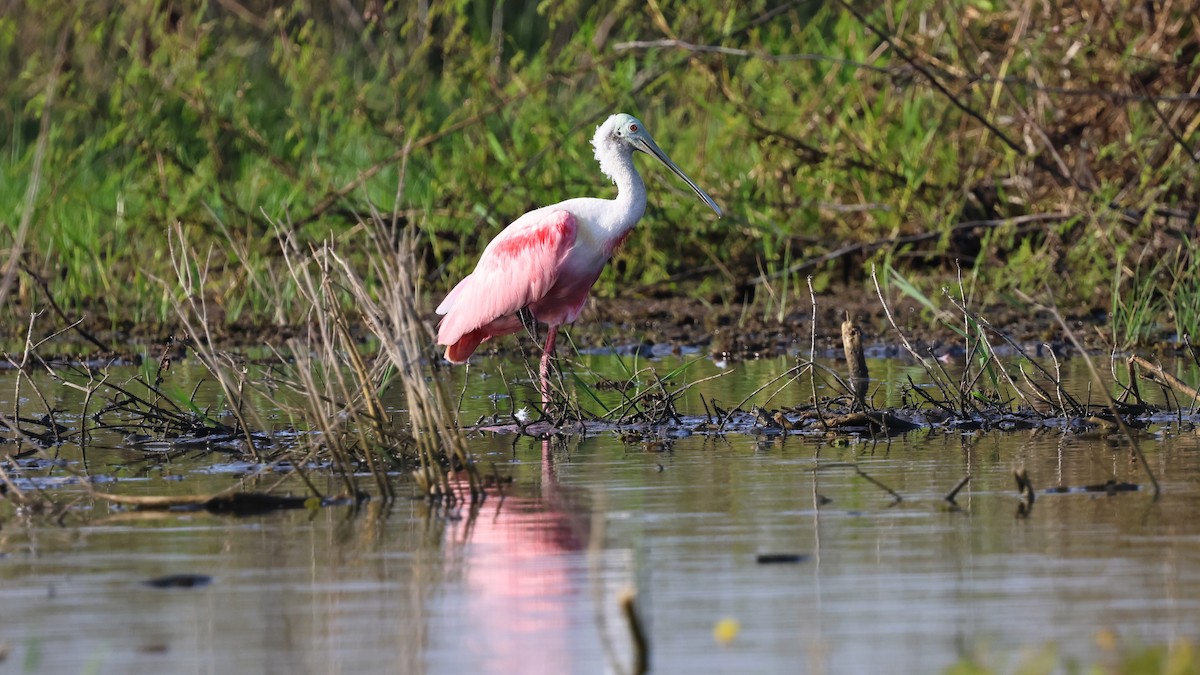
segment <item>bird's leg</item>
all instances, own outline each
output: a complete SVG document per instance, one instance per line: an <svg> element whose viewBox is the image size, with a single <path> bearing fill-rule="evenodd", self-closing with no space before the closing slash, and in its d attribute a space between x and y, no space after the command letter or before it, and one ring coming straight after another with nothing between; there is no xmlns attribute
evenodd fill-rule
<svg viewBox="0 0 1200 675"><path fill-rule="evenodd" d="M557 334L558 326L552 325L548 327L548 333L540 363L540 370L541 388L543 408L548 408L550 401L550 384L549 377L550 361L553 355Z"/></svg>

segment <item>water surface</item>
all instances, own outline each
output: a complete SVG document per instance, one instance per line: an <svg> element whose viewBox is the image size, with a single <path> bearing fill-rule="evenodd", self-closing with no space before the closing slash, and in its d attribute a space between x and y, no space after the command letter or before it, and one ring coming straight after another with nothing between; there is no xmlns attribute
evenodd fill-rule
<svg viewBox="0 0 1200 675"><path fill-rule="evenodd" d="M936 672L969 655L999 666L1016 664L1022 651L1054 644L1063 659L1104 663L1097 633L1112 630L1124 645L1162 644L1200 637L1200 436L1185 422L1148 426L1139 440L1164 489L1156 502L1148 489L1122 494L1040 494L1028 516L1020 517L1012 470L1023 465L1039 489L1119 481L1147 484L1123 439L1045 431L998 433L922 430L887 440L690 434L678 429L663 443L624 442L613 432L546 440L475 432L471 451L514 482L476 508L440 509L413 499L406 482L397 501L237 518L197 513L146 514L121 510L83 496L84 489L37 456L18 460L21 480L61 476L51 496L73 505L60 521L0 508L0 643L7 651L3 672L610 672L628 668L631 644L616 599L624 589L635 589L657 672ZM86 473L104 478L101 489L142 494L214 492L241 481L247 489L263 489L279 480L223 453L185 453L165 464L100 434L86 455ZM535 396L511 362L503 378L486 366L454 371L456 392L464 386L462 420L507 413ZM699 394L729 408L792 364L783 359L736 364L731 375L696 386L679 407L700 411ZM683 362L674 358L652 362L594 356L589 364L617 380L648 365L664 376ZM43 394L68 419L83 408L71 390L43 381ZM169 574L206 574L212 582L196 588L154 588L143 582ZM673 380L679 384L722 372L703 358ZM808 391L792 384L768 403L772 408L805 402ZM902 382L911 364L880 361L871 370ZM85 465L77 447L63 446L48 453L82 470ZM972 479L952 508L941 498L968 472ZM738 628L731 642L718 643L713 627L723 619ZM12 375L1 374L0 409L11 410ZM903 496L901 502L857 475L849 462ZM799 563L759 564L759 554L796 554ZM901 391L884 387L876 392L877 404L898 401ZM194 371L177 374L180 387L203 376ZM288 478L283 490L304 494L301 482Z"/></svg>

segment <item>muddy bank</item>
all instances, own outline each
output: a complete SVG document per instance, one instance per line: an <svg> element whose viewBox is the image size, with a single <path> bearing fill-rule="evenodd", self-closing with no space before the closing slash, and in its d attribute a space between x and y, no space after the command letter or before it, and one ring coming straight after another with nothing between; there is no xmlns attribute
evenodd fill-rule
<svg viewBox="0 0 1200 675"><path fill-rule="evenodd" d="M837 292L817 299L815 332L811 302L797 303L782 317L758 304L736 304L718 305L690 297L659 299L616 298L592 300L580 320L569 328L570 337L580 349L615 348L638 351L647 355L692 350L727 358L740 359L808 353L814 345L818 355L835 356L842 351L841 324L848 314L862 329L868 358L906 357L901 340L875 295L844 287ZM914 301L902 299L890 307L894 321L917 350L937 356L957 356L963 351L962 317L949 314L938 317ZM1069 340L1051 314L1012 306L994 306L979 313L1018 344L1036 353L1047 345L1059 354L1073 351ZM1102 351L1110 350L1105 313L1093 312L1086 315L1067 316L1068 323L1086 348ZM484 345L478 353L499 353L515 349L518 341L510 338ZM535 346L526 338L521 338L528 350ZM1162 350L1173 346L1162 342Z"/></svg>
<svg viewBox="0 0 1200 675"><path fill-rule="evenodd" d="M655 298L593 298L579 320L567 329L573 343L582 350L636 350L647 355L691 350L737 359L807 353L813 341L812 307L808 300L793 302L784 315L759 303L716 304L693 297ZM185 336L180 325L124 322L113 325L85 318L76 329L69 330L39 350L43 355L62 354L76 358L111 357L136 360L147 349L156 356L169 345L176 347ZM901 356L900 338L875 295L858 288L843 288L817 298L815 346L820 354L841 350L840 324L848 313L862 327L869 357ZM954 330L962 328L962 317L949 314L939 317L914 301L902 298L890 308L897 325L919 350L941 355L958 353L964 341ZM1069 342L1050 314L1001 304L980 311L981 315L1019 344L1036 347L1046 343L1062 354L1072 351ZM269 345L281 346L303 332L303 327L242 321L210 326L213 338L220 348L241 349ZM1105 313L1094 311L1084 315L1067 315L1068 322L1086 346L1104 352L1110 348ZM534 349L533 340L521 336L483 344L478 353L494 355ZM8 324L0 335L0 344L8 354L20 354L27 326ZM57 317L44 316L35 325L35 342L69 327ZM368 331L360 324L353 331L366 344ZM1163 341L1157 347L1168 351L1173 346ZM431 326L437 319L430 313Z"/></svg>
<svg viewBox="0 0 1200 675"><path fill-rule="evenodd" d="M680 347L696 347L713 353L745 358L807 352L813 343L812 305L799 303L780 320L776 312L766 313L761 306L741 305L716 306L691 298L648 300L615 299L595 302L589 311L595 322L582 321L572 328L572 336L587 343L603 341L605 331L645 344L668 344ZM832 297L818 298L816 312L815 345L818 350L841 350L841 322L849 315L864 329L864 341L882 356L900 354L899 338L875 296L844 289ZM956 333L914 302L902 301L891 308L898 327L910 338L941 353L961 345L962 340ZM1056 342L1060 331L1051 317L999 306L988 312L989 320L1019 342ZM1075 321L1094 338L1102 327L1093 317Z"/></svg>

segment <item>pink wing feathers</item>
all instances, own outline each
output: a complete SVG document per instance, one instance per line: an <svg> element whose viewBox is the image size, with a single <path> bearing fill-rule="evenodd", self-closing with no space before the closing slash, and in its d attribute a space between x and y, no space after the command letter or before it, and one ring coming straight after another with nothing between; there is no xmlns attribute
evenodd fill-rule
<svg viewBox="0 0 1200 675"><path fill-rule="evenodd" d="M541 213L533 212L513 223L489 243L473 272L456 285L435 311L444 316L438 328L438 344L447 345L446 358L455 363L464 362L484 339L519 331L521 324L513 315L527 305L544 297L557 281L562 260L575 241L577 228L575 216L564 209Z"/></svg>

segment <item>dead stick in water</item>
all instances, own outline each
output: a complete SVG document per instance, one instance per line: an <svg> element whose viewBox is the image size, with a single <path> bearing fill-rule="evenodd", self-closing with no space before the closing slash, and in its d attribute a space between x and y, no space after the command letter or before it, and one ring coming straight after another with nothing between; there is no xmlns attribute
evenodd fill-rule
<svg viewBox="0 0 1200 675"><path fill-rule="evenodd" d="M633 675L642 675L649 670L649 646L635 605L636 593L632 588L628 588L621 592L618 601L624 615L629 626L633 642L634 652L634 659L632 671Z"/></svg>
<svg viewBox="0 0 1200 675"><path fill-rule="evenodd" d="M1032 485L1032 481L1024 467L1014 470L1014 477L1016 481L1019 492L1022 498L1022 502L1018 510L1018 514L1023 517L1029 515L1036 498L1036 494Z"/></svg>
<svg viewBox="0 0 1200 675"><path fill-rule="evenodd" d="M228 491L211 495L127 495L90 491L92 496L117 504L134 507L141 510L166 510L178 508L190 508L203 509L213 513L244 515L291 509L314 508L327 502L319 497L289 496L274 495L261 492L232 492ZM357 499L353 492L348 499Z"/></svg>
<svg viewBox="0 0 1200 675"><path fill-rule="evenodd" d="M901 495L883 483L867 474L855 465L855 469L858 475L889 493L894 499L897 504L903 499Z"/></svg>
<svg viewBox="0 0 1200 675"><path fill-rule="evenodd" d="M828 468L841 468L846 467L854 469L858 475L886 492L894 498L894 503L898 503L902 501L903 497L885 484L866 473L855 463L834 463L822 465L813 469L814 472Z"/></svg>
<svg viewBox="0 0 1200 675"><path fill-rule="evenodd" d="M956 503L955 499L957 494L968 484L971 479L971 475L967 474L945 495L944 500L952 504Z"/></svg>
<svg viewBox="0 0 1200 675"><path fill-rule="evenodd" d="M1138 374L1136 365L1132 355L1126 362L1126 369L1129 380L1126 390L1126 394L1121 395L1124 400L1125 395L1132 394L1137 405L1141 405L1144 403L1140 393L1137 381Z"/></svg>
<svg viewBox="0 0 1200 675"><path fill-rule="evenodd" d="M1014 470L1014 476L1019 492L1023 498L1028 498L1031 502L1034 497L1031 481L1025 468L1022 467Z"/></svg>
<svg viewBox="0 0 1200 675"><path fill-rule="evenodd" d="M824 425L824 416L821 411L820 400L816 390L815 375L815 369L813 365L815 358L816 325L817 319L817 306L813 284L813 278L811 275L807 277L807 283L810 297L812 312L810 343L810 354L808 371L809 375L812 401L822 425L828 430L828 427Z"/></svg>
<svg viewBox="0 0 1200 675"><path fill-rule="evenodd" d="M1186 384L1174 376L1164 371L1161 365L1156 365L1137 355L1129 356L1128 362L1139 366L1148 372L1143 375L1153 381L1166 384L1194 401L1200 398L1200 392Z"/></svg>
<svg viewBox="0 0 1200 675"><path fill-rule="evenodd" d="M166 509L185 506L201 506L214 499L214 495L208 494L186 495L134 495L116 494L97 491L91 491L92 496L104 499L110 502L126 506L131 506L148 509Z"/></svg>
<svg viewBox="0 0 1200 675"><path fill-rule="evenodd" d="M869 374L862 345L861 330L855 323L847 311L846 318L841 326L841 334L844 351L847 362L849 384L856 406L866 409L865 397L869 382Z"/></svg>

